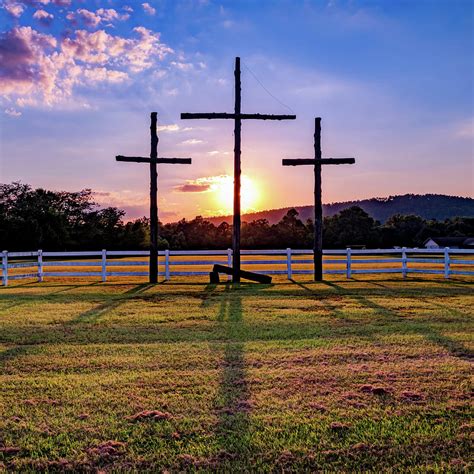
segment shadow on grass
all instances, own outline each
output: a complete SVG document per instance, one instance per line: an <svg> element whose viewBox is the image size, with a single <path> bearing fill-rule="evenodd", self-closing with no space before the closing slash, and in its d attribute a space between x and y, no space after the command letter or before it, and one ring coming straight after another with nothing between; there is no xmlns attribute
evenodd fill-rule
<svg viewBox="0 0 474 474"><path fill-rule="evenodd" d="M111 300L97 306L79 315L68 324L91 323L98 321L98 319L108 312L116 308L127 300L132 298L138 294L142 293L153 286L153 284L146 283L140 284L119 295L112 298Z"/></svg>
<svg viewBox="0 0 474 474"><path fill-rule="evenodd" d="M249 401L250 396L246 374L244 351L243 314L242 299L271 286L272 285L241 284L235 284L227 282L223 292L219 292L219 307L216 318L218 323L224 326L224 341L213 345L216 351L221 352L223 343L223 369L215 402L218 419L216 434L221 453L225 458L229 457L234 460L245 459L251 449L251 441L249 415L251 408ZM205 289L211 295L203 300L203 305L209 305L216 301L216 284L210 284Z"/></svg>
<svg viewBox="0 0 474 474"><path fill-rule="evenodd" d="M217 317L218 321L225 326L225 335L223 363L223 368L216 403L218 414L218 424L216 431L221 448L238 457L248 451L248 438L249 420L248 416L249 406L248 400L249 396L248 385L246 380L244 356L244 345L239 336L239 331L243 317L241 288L239 284L227 283Z"/></svg>
<svg viewBox="0 0 474 474"><path fill-rule="evenodd" d="M316 300L321 301L323 308L330 311L339 318L343 319L347 317L346 316L343 311L342 311L336 306L330 303L329 299L327 294L324 295L324 298L321 298L321 295L316 291L312 289L303 283L297 281L293 279L290 279L291 282L296 285L308 292L314 295Z"/></svg>
<svg viewBox="0 0 474 474"><path fill-rule="evenodd" d="M15 302L3 307L0 307L0 313L4 312L10 309L22 306L34 300L43 299L47 300L54 299L54 295L68 291L74 289L81 288L85 285L60 285L66 287L50 293L45 295L31 295L21 296L15 295ZM6 298L1 296L0 300L4 300ZM86 286L91 286L95 284L90 284ZM23 286L22 284L17 286Z"/></svg>
<svg viewBox="0 0 474 474"><path fill-rule="evenodd" d="M405 323L406 331L421 335L430 341L443 347L453 356L461 359L470 361L474 359L474 354L466 347L461 343L441 333L428 324L422 321L400 316L396 311L381 305L360 294L345 292L344 288L332 282L324 281L323 283L335 289L339 294L343 294L370 309L377 315L385 318L388 316L394 322L401 323ZM387 296L394 292L388 291Z"/></svg>
<svg viewBox="0 0 474 474"><path fill-rule="evenodd" d="M0 366L2 366L7 362L10 360L14 359L23 355L27 354L30 348L30 346L24 345L21 345L13 347L3 350L0 354Z"/></svg>

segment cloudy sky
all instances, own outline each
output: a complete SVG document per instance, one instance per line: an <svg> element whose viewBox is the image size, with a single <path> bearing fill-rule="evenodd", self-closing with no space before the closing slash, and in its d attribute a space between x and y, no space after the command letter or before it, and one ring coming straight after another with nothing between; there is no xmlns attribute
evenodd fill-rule
<svg viewBox="0 0 474 474"><path fill-rule="evenodd" d="M233 57L242 57L243 112L296 113L296 122L246 122L243 126L243 197L245 209L264 209L312 203L312 176L310 168L282 168L281 158L312 157L313 118L320 115L323 120L323 156L356 156L355 166L325 167L323 181L324 202L329 202L406 193L441 193L474 196L473 153L474 102L473 91L473 4L470 0L379 1L337 0L276 0L272 1L166 0L132 1L2 0L0 11L0 182L21 181L39 187L62 190L94 189L99 203L126 208L129 219L147 214L148 174L147 165L115 162L115 154L148 156L149 152L149 113L157 110L160 127L159 156L193 157L192 166L161 165L159 169L159 213L164 222L187 216L227 213L231 204L233 125L230 121L180 121L180 112L233 111Z"/></svg>

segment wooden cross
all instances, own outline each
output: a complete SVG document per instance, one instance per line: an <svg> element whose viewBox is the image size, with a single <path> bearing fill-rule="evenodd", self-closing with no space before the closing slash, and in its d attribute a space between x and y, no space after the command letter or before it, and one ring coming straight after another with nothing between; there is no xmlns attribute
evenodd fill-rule
<svg viewBox="0 0 474 474"><path fill-rule="evenodd" d="M151 138L151 144L150 157L127 157L119 155L115 157L117 161L127 162L150 163L150 245L149 268L149 283L157 283L158 273L158 219L157 196L157 164L191 164L191 158L158 158L157 148L159 139L157 133L157 113L152 111L150 128Z"/></svg>
<svg viewBox="0 0 474 474"><path fill-rule="evenodd" d="M322 209L322 179L321 177L322 165L355 164L355 158L322 158L321 147L321 118L317 117L315 120L314 145L314 158L310 159L282 159L283 166L314 165L314 281L322 281L322 262L323 258L322 243L322 228L323 224Z"/></svg>
<svg viewBox="0 0 474 474"><path fill-rule="evenodd" d="M233 236L232 240L233 258L233 271L232 275L234 283L240 281L240 241L241 219L241 201L240 197L241 185L241 124L242 120L292 120L296 119L296 115L245 114L241 112L241 79L240 58L236 56L234 73L235 81L235 100L234 113L181 113L181 119L234 119L234 191L233 214Z"/></svg>

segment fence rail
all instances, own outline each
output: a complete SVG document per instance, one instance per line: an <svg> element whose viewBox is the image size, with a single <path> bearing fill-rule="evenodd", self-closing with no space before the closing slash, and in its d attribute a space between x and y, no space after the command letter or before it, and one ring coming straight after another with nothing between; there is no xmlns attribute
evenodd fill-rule
<svg viewBox="0 0 474 474"><path fill-rule="evenodd" d="M451 275L474 276L474 269L470 270L470 265L474 265L474 249L420 249L412 248L390 249L370 249L356 250L351 248L344 250L324 250L323 273L344 275L348 278L357 274L400 273L405 279L410 273L441 275L448 279ZM126 267L139 267L148 265L147 260L128 260L128 258L149 257L149 251L103 251L52 252L43 250L24 252L2 252L2 269L0 278L4 287L8 285L8 281L35 277L40 283L46 277L99 277L104 283L109 277L148 276L148 271L133 271ZM294 275L312 275L313 250L289 249L278 250L242 250L242 266L257 266L256 272L274 275L286 275L289 280ZM192 276L207 275L215 263L231 265L232 249L222 250L176 251L168 250L160 251L158 259L159 276L169 280L174 276ZM57 267L90 267L83 271L56 271ZM183 267L205 267L200 269L187 270ZM28 269L27 273L18 273L23 269ZM260 268L269 265L273 268ZM414 263L423 265L415 267Z"/></svg>

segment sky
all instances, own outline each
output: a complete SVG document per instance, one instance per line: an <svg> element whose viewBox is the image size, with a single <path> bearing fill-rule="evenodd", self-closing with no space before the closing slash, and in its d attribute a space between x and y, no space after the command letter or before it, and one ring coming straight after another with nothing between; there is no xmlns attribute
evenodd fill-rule
<svg viewBox="0 0 474 474"><path fill-rule="evenodd" d="M310 167L282 168L281 158L313 158L314 116L322 117L322 157L356 157L356 165L326 166L323 171L323 199L325 203L409 193L437 193L474 197L474 3L469 0L378 1L346 0L158 0L140 1L2 0L0 5L0 183L18 181L49 189L73 191L91 187L99 204L121 207L127 211L127 220L148 215L149 171L147 165L115 162L115 155L149 156L149 114L158 111L160 157L193 157L192 165L159 165L159 214L162 221L230 213L232 199L233 121L180 121L180 112L233 112L233 58L240 55L242 62L242 112L251 113L297 114L296 121L274 122L245 121L242 128L243 209L247 211L313 204L313 175Z"/></svg>

